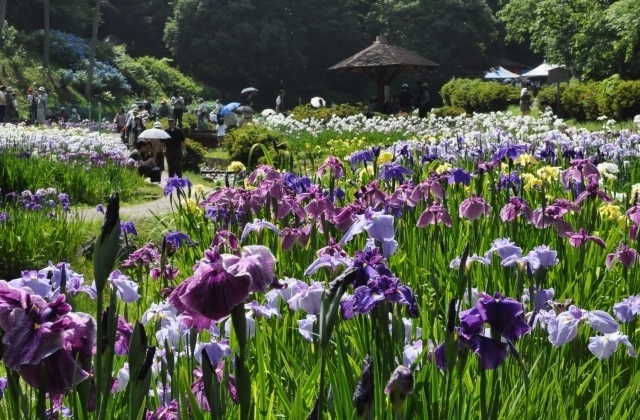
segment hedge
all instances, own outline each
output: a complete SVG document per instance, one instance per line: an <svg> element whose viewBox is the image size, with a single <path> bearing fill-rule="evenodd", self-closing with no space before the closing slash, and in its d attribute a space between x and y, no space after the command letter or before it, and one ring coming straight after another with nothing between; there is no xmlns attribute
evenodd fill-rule
<svg viewBox="0 0 640 420"><path fill-rule="evenodd" d="M517 104L519 100L519 88L494 82L486 82L476 79L458 79L454 78L443 86L440 93L446 106L456 108L464 109L467 113L480 112L505 111L510 104Z"/></svg>

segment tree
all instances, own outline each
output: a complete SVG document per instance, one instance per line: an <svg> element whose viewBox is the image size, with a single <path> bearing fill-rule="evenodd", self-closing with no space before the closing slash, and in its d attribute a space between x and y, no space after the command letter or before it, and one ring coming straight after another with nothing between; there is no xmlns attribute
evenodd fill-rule
<svg viewBox="0 0 640 420"><path fill-rule="evenodd" d="M0 34L2 34L6 13L7 4L7 0L0 0Z"/></svg>
<svg viewBox="0 0 640 420"><path fill-rule="evenodd" d="M49 4L49 0L43 0L44 10L44 29L43 66L47 70L49 66L49 58L50 36L50 26L49 15L50 11Z"/></svg>
<svg viewBox="0 0 640 420"><path fill-rule="evenodd" d="M529 37L534 51L543 53L549 62L569 66L574 74L585 79L601 79L619 72L628 76L638 75L638 67L633 64L637 61L638 50L633 43L637 34L638 4L637 0L626 1L604 0L510 0L498 14L499 19L505 22L508 40L520 42Z"/></svg>
<svg viewBox="0 0 640 420"><path fill-rule="evenodd" d="M85 88L84 96L88 99L90 97L93 80L93 76L95 63L95 59L97 43L97 37L100 20L100 12L101 0L96 0L91 43L91 47L89 59L89 63L87 71L87 80Z"/></svg>
<svg viewBox="0 0 640 420"><path fill-rule="evenodd" d="M305 97L305 102L313 96L328 94L335 100L343 88L335 88L343 79L339 80L327 71L328 67L356 52L363 46L363 39L357 32L358 26L355 15L346 10L342 2L331 2L319 7L316 0L176 0L173 16L166 25L164 40L182 69L224 92L223 102L228 102L239 99L240 89L253 85L262 91L256 100L257 105L272 107L278 90L283 88L289 91L285 106L290 107L298 96ZM354 92L367 82L363 77L362 84L351 86ZM364 46L372 40L365 39Z"/></svg>

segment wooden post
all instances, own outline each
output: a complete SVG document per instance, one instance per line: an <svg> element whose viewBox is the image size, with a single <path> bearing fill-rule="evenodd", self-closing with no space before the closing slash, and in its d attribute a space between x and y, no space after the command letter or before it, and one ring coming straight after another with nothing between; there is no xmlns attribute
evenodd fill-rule
<svg viewBox="0 0 640 420"><path fill-rule="evenodd" d="M559 116L560 114L560 84L558 81L556 84L556 116Z"/></svg>

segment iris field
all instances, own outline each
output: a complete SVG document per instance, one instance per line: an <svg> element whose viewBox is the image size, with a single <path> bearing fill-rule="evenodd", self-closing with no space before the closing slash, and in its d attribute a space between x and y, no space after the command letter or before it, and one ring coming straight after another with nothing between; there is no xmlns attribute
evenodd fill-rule
<svg viewBox="0 0 640 420"><path fill-rule="evenodd" d="M0 323L4 373L0 417L195 419L216 418L448 419L453 418L607 418L634 419L640 415L637 318L640 308L638 266L640 211L640 136L636 125L604 120L602 130L592 132L571 127L550 115L533 118L497 113L439 119L404 118L385 120L356 117L325 123L271 117L262 124L286 132L295 158L276 169L271 161L248 171L241 162L231 163L225 185L209 193L184 179L169 179L165 191L173 206L171 214L153 216L162 236L156 243L143 243L133 223L118 219L119 195L97 207L106 216L93 250L93 275L82 275L67 263L54 261L47 267L26 267L21 277L0 282ZM0 212L0 236L9 225Z"/></svg>

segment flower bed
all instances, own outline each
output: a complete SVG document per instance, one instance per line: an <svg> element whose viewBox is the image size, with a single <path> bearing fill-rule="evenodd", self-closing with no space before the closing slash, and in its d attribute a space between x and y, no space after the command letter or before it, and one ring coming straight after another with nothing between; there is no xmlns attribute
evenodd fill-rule
<svg viewBox="0 0 640 420"><path fill-rule="evenodd" d="M20 417L18 377L42 393L64 394L55 400L50 410L72 409L76 415L87 409L82 396L95 383L96 409L115 418L134 418L144 410L155 417L189 415L198 418L306 417L314 410L318 418L358 418L394 416L441 418L457 417L514 418L548 412L559 418L574 417L576 406L585 417L600 417L635 412L638 377L636 318L640 312L638 275L640 166L637 156L639 139L637 132L609 129L598 133L555 129L532 120L495 116L429 121L414 137L387 146L350 150L346 159L331 156L306 176L261 165L247 177L206 195L203 189L179 178L169 180L165 190L175 211L156 220L165 240L143 245L114 267L122 230L128 243L135 230L131 225L117 223L117 200L112 198L94 253L94 280L85 279L63 264L0 286L0 328L12 337L18 334L16 318L2 317L10 307L26 325L60 325L61 337L50 352L4 360L14 385L4 396L15 418ZM62 374L60 380L43 385L33 366L55 367L63 357L71 367L80 362L78 378ZM71 307L62 302L63 277ZM37 304L26 310L26 296ZM77 308L87 308L97 323ZM245 169L238 163L228 171ZM33 339L34 349L45 345Z"/></svg>

